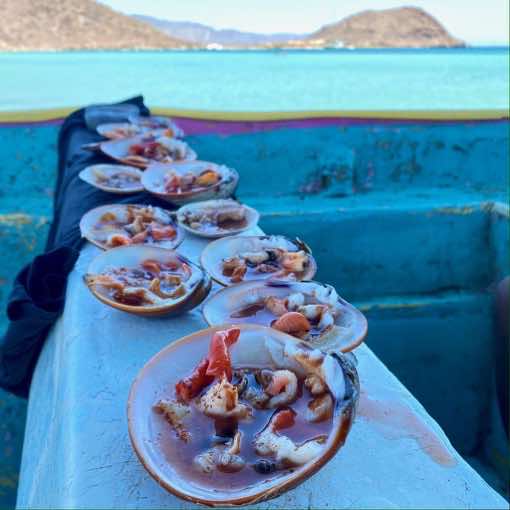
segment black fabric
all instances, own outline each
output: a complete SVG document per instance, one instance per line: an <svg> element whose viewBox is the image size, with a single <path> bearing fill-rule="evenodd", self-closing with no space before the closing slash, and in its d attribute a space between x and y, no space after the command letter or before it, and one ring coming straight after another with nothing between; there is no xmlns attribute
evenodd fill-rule
<svg viewBox="0 0 510 510"><path fill-rule="evenodd" d="M0 342L0 387L15 394L27 398L34 368L48 332L64 309L67 278L77 259L83 242L80 236L79 223L82 216L91 208L110 203L136 203L169 206L144 193L119 197L100 191L81 180L78 176L81 170L91 164L111 162L108 158L99 153L83 150L82 145L103 140L96 132L87 128L84 108L71 114L62 125L58 140L58 168L54 199L54 212L44 254L38 256L17 275L7 304L8 330ZM118 104L135 104L142 115L150 115L140 96Z"/></svg>

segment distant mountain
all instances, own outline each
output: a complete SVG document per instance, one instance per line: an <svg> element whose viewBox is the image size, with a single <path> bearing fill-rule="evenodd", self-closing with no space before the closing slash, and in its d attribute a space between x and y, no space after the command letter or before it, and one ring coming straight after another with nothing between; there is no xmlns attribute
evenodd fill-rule
<svg viewBox="0 0 510 510"><path fill-rule="evenodd" d="M140 21L124 15L92 0L1 0L2 22L0 26L0 51L23 51L85 49L133 49L178 48L187 47L188 44L171 37Z"/></svg>
<svg viewBox="0 0 510 510"><path fill-rule="evenodd" d="M197 45L206 46L211 44L229 47L241 47L267 45L273 43L283 42L294 39L300 39L307 36L300 34L285 33L265 34L246 32L230 29L215 29L209 26L198 23L183 21L171 21L148 16L134 14L133 18L151 25L161 31L165 32L171 36Z"/></svg>
<svg viewBox="0 0 510 510"><path fill-rule="evenodd" d="M338 45L359 48L403 48L458 47L465 46L464 42L451 36L443 26L433 17L422 9L413 7L403 7L384 10L369 10L347 17L340 21L323 27L309 36L307 43L316 46L334 46Z"/></svg>

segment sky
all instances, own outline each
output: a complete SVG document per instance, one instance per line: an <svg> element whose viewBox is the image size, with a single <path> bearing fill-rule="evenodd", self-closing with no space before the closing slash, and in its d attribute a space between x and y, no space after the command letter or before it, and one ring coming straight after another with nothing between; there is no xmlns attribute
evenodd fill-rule
<svg viewBox="0 0 510 510"><path fill-rule="evenodd" d="M509 0L412 0L408 3L404 0L100 0L114 9L129 14L144 14L175 21L193 21L219 28L233 28L245 31L265 33L280 32L305 33L314 31L323 25L337 21L346 16L367 9L381 9L411 5L423 8L439 20L453 36L460 38L471 44L509 44Z"/></svg>

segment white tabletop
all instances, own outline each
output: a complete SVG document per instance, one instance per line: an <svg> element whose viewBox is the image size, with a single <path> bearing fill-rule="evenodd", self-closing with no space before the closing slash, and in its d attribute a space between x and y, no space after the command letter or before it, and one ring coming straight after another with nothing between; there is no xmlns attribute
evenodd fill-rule
<svg viewBox="0 0 510 510"><path fill-rule="evenodd" d="M166 492L146 473L132 450L127 431L126 403L131 383L145 362L168 343L207 326L199 309L177 317L144 319L115 310L102 304L94 298L81 280L91 258L100 251L89 245L84 248L69 280L65 310L49 336L37 365L30 396L17 504L18 508L187 508L191 505ZM455 451L439 426L365 344L356 350L362 393L357 416L346 444L322 470L298 487L276 499L259 504L259 508L509 508L507 504ZM178 251L196 261L206 242L189 236Z"/></svg>

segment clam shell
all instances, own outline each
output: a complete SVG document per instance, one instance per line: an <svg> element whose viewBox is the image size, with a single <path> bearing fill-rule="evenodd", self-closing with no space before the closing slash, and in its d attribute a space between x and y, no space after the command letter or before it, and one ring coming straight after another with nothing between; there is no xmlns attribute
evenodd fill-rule
<svg viewBox="0 0 510 510"><path fill-rule="evenodd" d="M85 278L85 283L96 298L108 305L120 310L142 316L153 316L166 315L174 313L180 313L193 308L202 302L209 293L211 286L211 281L201 268L176 252L161 248L149 246L127 246L114 248L101 253L91 261L87 271L87 276L101 274L105 269L113 267L121 267L134 268L139 266L145 260L149 259L162 262L179 260L188 264L192 270L192 274L190 278L190 286L187 293L177 299L169 299L165 302L154 305L135 306L119 303L109 297L98 289Z"/></svg>
<svg viewBox="0 0 510 510"><path fill-rule="evenodd" d="M147 191L163 200L167 201L174 205L180 206L188 203L213 199L230 197L234 192L238 184L239 176L236 170L210 162L194 160L196 161L186 161L167 164L158 163L154 163L148 166L142 178L142 183ZM198 174L208 168L212 169L220 174L221 180L216 184L205 189L176 193L166 193L163 188L164 177L170 170L180 175L190 172Z"/></svg>
<svg viewBox="0 0 510 510"><path fill-rule="evenodd" d="M203 251L200 260L202 266L214 280L224 286L232 285L230 278L223 275L222 268L222 261L226 258L233 257L240 253L257 251L269 247L277 247L288 250L294 251L305 250L309 255L310 263L302 278L304 280L308 280L314 277L317 270L316 262L312 255L308 246L299 239L292 240L286 237L278 235L266 236L241 236L229 237L218 239L208 244ZM271 273L266 274L246 275L244 281L264 280L268 280L275 276Z"/></svg>
<svg viewBox="0 0 510 510"><path fill-rule="evenodd" d="M254 323L269 326L272 320L277 318L271 314L238 318L231 318L232 313L244 307L262 300L266 297L273 296L282 299L293 293L298 292L310 295L313 289L324 284L313 281L289 282L275 282L253 281L251 282L244 282L224 288L209 298L203 307L203 315L210 326L226 323ZM361 344L366 336L368 327L366 318L359 310L339 296L338 301L341 311L335 322L335 327L314 339L310 344L326 352L349 352Z"/></svg>
<svg viewBox="0 0 510 510"><path fill-rule="evenodd" d="M174 133L174 137L179 138L183 137L184 133L182 129L171 119L167 117L163 116L150 116L148 117L137 114L132 114L128 116L128 120L132 123L138 126L143 129L151 131L155 129L166 129L170 128ZM159 126L155 128L152 124L156 122Z"/></svg>
<svg viewBox="0 0 510 510"><path fill-rule="evenodd" d="M103 215L108 212L112 212L119 218L126 218L128 204L112 204L97 207L87 212L82 218L80 222L80 228L81 236L85 238L90 242L100 248L105 250L109 249L105 244L107 236L118 231L113 231L103 232L95 230L95 226ZM154 246L169 249L173 249L180 245L184 237L184 232L176 223L172 223L177 232L176 237L172 240L155 241L143 244L140 246ZM119 229L118 233L126 233ZM154 209L161 209L159 208L153 206ZM131 204L140 207L144 206Z"/></svg>
<svg viewBox="0 0 510 510"><path fill-rule="evenodd" d="M144 136L141 135L133 137L102 142L100 145L100 150L106 155L115 160L128 165L144 169L150 164L150 160L148 163L134 162L125 159L129 154L129 147L134 144L144 142ZM185 160L195 160L197 156L195 152L188 146Z"/></svg>
<svg viewBox="0 0 510 510"><path fill-rule="evenodd" d="M177 212L177 220L183 229L199 237L212 238L217 238L229 235L234 235L255 227L259 220L260 215L256 210L248 206L240 204L234 200L224 199L217 199L200 202L191 203L181 207ZM185 213L199 211L205 209L213 208L219 210L230 205L241 205L245 209L246 217L246 225L240 228L224 229L217 227L205 232L200 230L193 229L184 222Z"/></svg>
<svg viewBox="0 0 510 510"><path fill-rule="evenodd" d="M128 400L128 428L131 441L138 458L149 473L161 486L178 497L188 501L214 507L248 505L276 497L300 484L319 470L333 457L344 444L354 419L359 392L359 384L357 372L350 360L342 355L330 357L330 365L338 363L344 376L345 398L336 400L332 429L328 437L323 453L315 459L289 473L258 484L239 489L229 490L200 485L177 472L162 451L161 442L166 437L168 425L157 418L151 407L160 399L168 398L176 382L190 373L207 352L211 336L215 331L231 327L224 325L199 331L170 344L148 361L133 383ZM278 331L258 325L244 324L236 326L242 330L239 340L231 349L232 365L256 366L279 368L284 366L274 363L274 350L283 352L285 346L305 346L296 339Z"/></svg>
<svg viewBox="0 0 510 510"><path fill-rule="evenodd" d="M80 172L79 177L84 181L97 188L109 193L120 194L130 194L143 191L144 189L141 180L142 172L138 169L131 166L124 165L104 164L97 164L95 165L90 165ZM117 188L106 186L98 182L93 170L99 170L107 175L111 175L121 171L137 177L140 183L127 188Z"/></svg>
<svg viewBox="0 0 510 510"><path fill-rule="evenodd" d="M109 139L115 139L126 138L134 136L142 132L141 128L134 124L127 122L121 122L117 123L107 123L99 124L96 128L97 133L102 136ZM130 129L131 133L128 135L123 137L117 136L111 136L111 132L117 129Z"/></svg>

